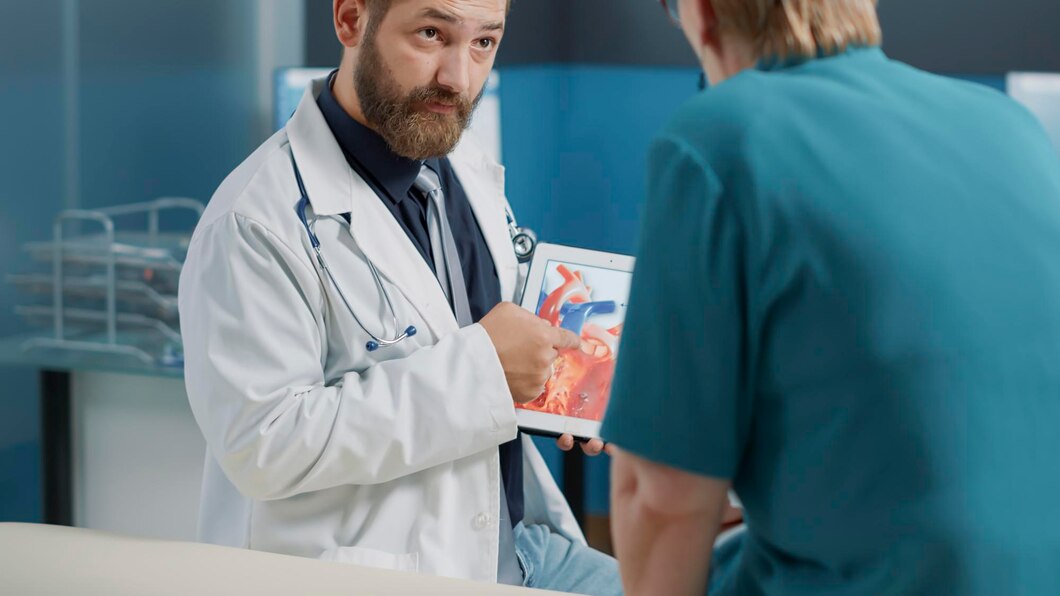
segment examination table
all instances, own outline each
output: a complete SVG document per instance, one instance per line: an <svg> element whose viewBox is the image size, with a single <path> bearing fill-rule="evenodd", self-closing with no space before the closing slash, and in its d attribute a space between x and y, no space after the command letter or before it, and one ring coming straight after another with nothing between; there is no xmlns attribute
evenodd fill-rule
<svg viewBox="0 0 1060 596"><path fill-rule="evenodd" d="M125 537L86 529L32 524L0 523L0 594L84 594L131 595L158 594L339 595L456 595L460 596L542 594L547 592L354 566L296 557L202 544Z"/></svg>

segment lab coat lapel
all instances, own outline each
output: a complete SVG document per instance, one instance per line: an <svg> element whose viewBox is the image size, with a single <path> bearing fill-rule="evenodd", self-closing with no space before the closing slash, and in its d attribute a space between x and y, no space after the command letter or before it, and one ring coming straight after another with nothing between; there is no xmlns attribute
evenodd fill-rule
<svg viewBox="0 0 1060 596"><path fill-rule="evenodd" d="M460 329L435 275L394 218L368 184L352 171L315 101L327 79L318 79L311 85L286 128L293 152L302 174L313 212L320 216L350 213L350 231L358 247L375 266L383 277L398 288L436 335L440 337ZM365 287L375 287L367 281Z"/></svg>
<svg viewBox="0 0 1060 596"><path fill-rule="evenodd" d="M512 246L504 206L506 202L504 194L504 168L494 163L472 145L476 140L465 135L465 141L460 144L450 157L450 161L464 189L493 259L500 283L502 300L511 302L519 298L515 296L518 265Z"/></svg>

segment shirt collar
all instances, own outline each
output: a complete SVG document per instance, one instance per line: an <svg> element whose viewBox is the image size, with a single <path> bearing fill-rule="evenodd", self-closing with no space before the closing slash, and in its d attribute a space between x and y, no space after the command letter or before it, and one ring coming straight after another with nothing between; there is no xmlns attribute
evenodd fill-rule
<svg viewBox="0 0 1060 596"><path fill-rule="evenodd" d="M849 47L843 51L836 53L829 53L822 49L814 57L800 56L791 56L782 58L774 56L764 57L758 61L756 68L761 71L775 71L793 68L816 60L839 57L853 57L861 55L883 57L883 53L879 46L872 46L858 45Z"/></svg>
<svg viewBox="0 0 1060 596"><path fill-rule="evenodd" d="M385 198L396 204L407 198L424 162L409 159L395 153L381 136L349 115L338 102L330 87L336 71L333 71L318 98L318 105L328 125L347 158L360 174L372 177L375 184L387 193ZM440 160L434 158L425 162L440 174Z"/></svg>

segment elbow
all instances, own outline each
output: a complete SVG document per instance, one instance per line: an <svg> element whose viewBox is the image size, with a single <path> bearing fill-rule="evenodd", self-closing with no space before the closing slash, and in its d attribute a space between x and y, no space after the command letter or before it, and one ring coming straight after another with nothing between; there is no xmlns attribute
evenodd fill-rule
<svg viewBox="0 0 1060 596"><path fill-rule="evenodd" d="M257 501L271 501L284 499L298 494L297 482L277 466L261 465L257 459L251 454L242 453L228 455L217 460L231 484L245 497Z"/></svg>
<svg viewBox="0 0 1060 596"><path fill-rule="evenodd" d="M218 462L228 479L243 496L256 501L272 501L281 500L307 493L341 485L370 485L384 483L396 478L396 475L371 474L351 474L341 481L336 478L325 478L316 473L316 467L311 464L293 466L290 462L263 462L251 456L228 456Z"/></svg>
<svg viewBox="0 0 1060 596"><path fill-rule="evenodd" d="M278 442L268 433L254 432L228 433L221 448L215 451L218 463L229 481L243 496L258 501L269 501L285 499L303 492L314 469L314 459L288 442Z"/></svg>
<svg viewBox="0 0 1060 596"><path fill-rule="evenodd" d="M314 445L310 448L286 441L277 444L265 435L239 449L227 450L222 457L218 457L218 463L228 479L243 496L258 501L275 501L340 485L368 485L386 482L396 477L396 474L384 474L382 470L366 461L360 461L350 452L332 452L325 446ZM343 460L344 465L337 465L337 459Z"/></svg>
<svg viewBox="0 0 1060 596"><path fill-rule="evenodd" d="M637 508L642 514L674 517L699 515L711 509L719 494L724 498L729 481L711 478L683 471L620 451L615 459L614 490L615 498Z"/></svg>

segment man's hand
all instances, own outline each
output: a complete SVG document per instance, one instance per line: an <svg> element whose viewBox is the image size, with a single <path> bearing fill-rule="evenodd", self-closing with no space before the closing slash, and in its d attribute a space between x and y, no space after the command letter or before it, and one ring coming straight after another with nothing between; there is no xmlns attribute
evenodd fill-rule
<svg viewBox="0 0 1060 596"><path fill-rule="evenodd" d="M522 404L532 401L542 394L545 384L552 374L552 366L557 357L559 349L580 349L581 341L577 335L567 330L551 326L548 322L511 303L506 302L498 305L478 322L487 332L495 348L506 377L510 391L515 402Z"/></svg>
<svg viewBox="0 0 1060 596"><path fill-rule="evenodd" d="M612 445L604 443L600 438L595 438L581 444L581 448L584 453L589 456L595 456L601 453L606 453L613 456L613 449ZM575 440L572 434L565 434L557 439L557 446L564 451L570 451L574 446Z"/></svg>

